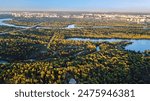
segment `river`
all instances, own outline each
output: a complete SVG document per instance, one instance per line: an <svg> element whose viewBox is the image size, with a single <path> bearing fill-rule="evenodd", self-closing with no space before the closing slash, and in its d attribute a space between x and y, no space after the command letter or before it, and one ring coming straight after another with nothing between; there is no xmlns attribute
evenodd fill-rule
<svg viewBox="0 0 150 101"><path fill-rule="evenodd" d="M18 25L14 25L14 24L8 24L8 23L5 23L5 21L13 20L11 18L4 18L4 19L0 19L0 24L1 26L9 26L9 27L23 28L26 29L26 28L32 28L28 26L18 26ZM108 28L110 29L110 28L127 28L127 26L93 26L91 28L99 28L99 29ZM76 27L76 25L75 24L70 24L70 25L68 25L67 27L65 27L65 29L84 28L84 27ZM41 29L53 29L49 27L37 27L37 29L41 28ZM144 30L150 30L150 28L146 27L146 26L143 26L143 28L142 29L144 29ZM133 27L133 28L136 28L136 27ZM62 29L61 27L60 29ZM86 28L86 27L85 27Z"/></svg>
<svg viewBox="0 0 150 101"><path fill-rule="evenodd" d="M68 38L68 40L84 41L86 41L98 42L105 41L109 42L124 41L128 41L133 42L133 43L125 47L127 50L131 50L138 51L142 52L146 50L150 50L150 40L146 40L142 39L137 40L131 39L133 40L125 39L98 39L84 38ZM16 26L18 25L8 24L4 22L6 21L13 20L10 18L6 18L4 19L0 19L0 25L2 26L6 26L20 28L26 28L24 29L28 28L32 28L31 27L25 26ZM95 26L93 27L100 28L113 28L115 27L109 26ZM68 25L67 29L68 27L68 29L72 28L76 28L75 27L74 23L73 25ZM97 50L99 50L98 47ZM0 33L3 34L5 33Z"/></svg>
<svg viewBox="0 0 150 101"><path fill-rule="evenodd" d="M0 64L8 64L8 62L4 60L0 60Z"/></svg>
<svg viewBox="0 0 150 101"><path fill-rule="evenodd" d="M18 28L23 28L26 29L31 27L25 26L19 26L11 24L5 23L5 21L9 21L13 19L10 18L6 18L4 19L0 19L0 25L2 26L6 26Z"/></svg>

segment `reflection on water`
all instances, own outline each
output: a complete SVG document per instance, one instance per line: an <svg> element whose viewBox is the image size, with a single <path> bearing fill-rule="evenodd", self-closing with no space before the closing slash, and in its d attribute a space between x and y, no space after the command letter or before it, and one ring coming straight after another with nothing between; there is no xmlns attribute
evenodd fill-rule
<svg viewBox="0 0 150 101"><path fill-rule="evenodd" d="M125 47L126 50L131 50L143 52L146 50L150 50L150 40L130 40L134 43L132 44L131 44Z"/></svg>
<svg viewBox="0 0 150 101"><path fill-rule="evenodd" d="M87 41L98 42L113 42L126 41L133 42L133 43L125 47L126 50L133 50L137 52L140 51L140 52L144 52L146 50L150 50L150 40L141 39L137 40L133 39L132 40L126 39L99 39L85 38L69 38L67 40L83 41Z"/></svg>

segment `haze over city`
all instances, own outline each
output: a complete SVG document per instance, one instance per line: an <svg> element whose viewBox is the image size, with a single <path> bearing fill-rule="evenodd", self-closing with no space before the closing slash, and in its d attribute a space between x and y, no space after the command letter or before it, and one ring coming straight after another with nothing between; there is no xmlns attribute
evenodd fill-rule
<svg viewBox="0 0 150 101"><path fill-rule="evenodd" d="M109 12L149 12L150 10L150 5L149 7L150 1L150 0L106 0L108 1L100 0L0 0L0 10L3 11L38 11L92 11Z"/></svg>

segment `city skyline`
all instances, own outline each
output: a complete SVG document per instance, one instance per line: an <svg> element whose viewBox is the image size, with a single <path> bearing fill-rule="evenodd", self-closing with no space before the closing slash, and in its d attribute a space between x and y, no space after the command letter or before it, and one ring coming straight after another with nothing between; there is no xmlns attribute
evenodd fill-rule
<svg viewBox="0 0 150 101"><path fill-rule="evenodd" d="M47 0L4 0L0 0L0 8L1 11L36 11L91 11L108 12L150 12L150 8L149 3L150 5L150 0L131 0L109 0L105 1L101 0L57 0L53 1Z"/></svg>

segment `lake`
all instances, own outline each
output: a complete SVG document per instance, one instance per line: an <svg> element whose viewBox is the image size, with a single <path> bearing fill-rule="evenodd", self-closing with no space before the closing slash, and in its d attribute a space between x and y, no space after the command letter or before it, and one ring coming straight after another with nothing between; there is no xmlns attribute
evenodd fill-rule
<svg viewBox="0 0 150 101"><path fill-rule="evenodd" d="M67 40L81 41L85 41L98 42L113 42L128 41L133 43L128 45L124 48L127 50L132 50L138 52L138 51L143 52L146 50L150 50L150 40L142 39L134 40L136 39L130 39L132 40L128 39L100 39L86 38L67 38ZM98 48L97 50L99 50Z"/></svg>

